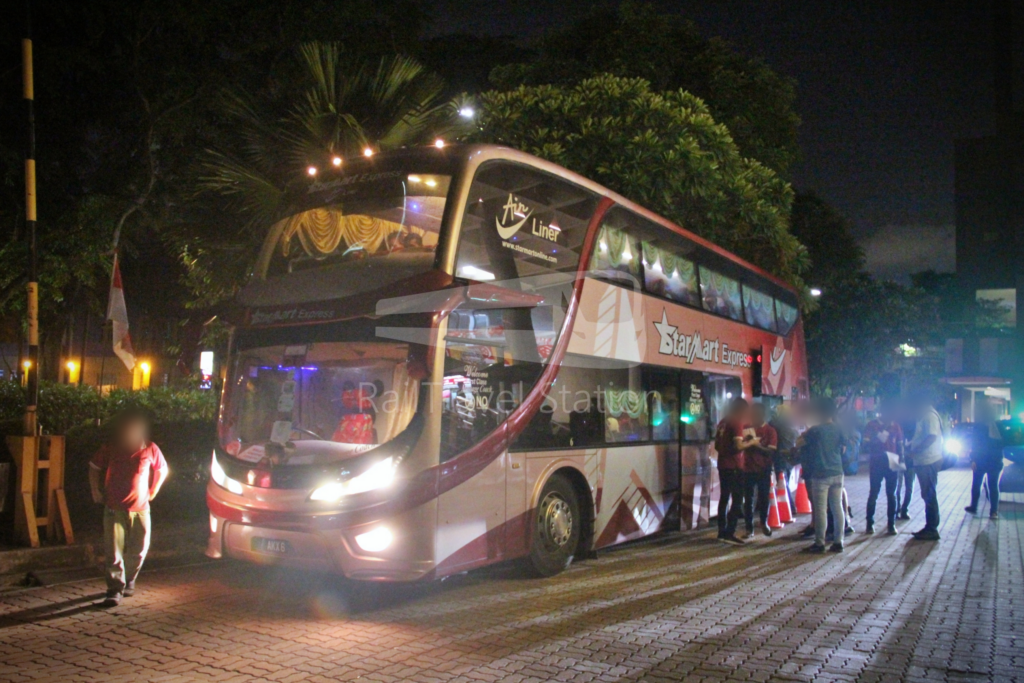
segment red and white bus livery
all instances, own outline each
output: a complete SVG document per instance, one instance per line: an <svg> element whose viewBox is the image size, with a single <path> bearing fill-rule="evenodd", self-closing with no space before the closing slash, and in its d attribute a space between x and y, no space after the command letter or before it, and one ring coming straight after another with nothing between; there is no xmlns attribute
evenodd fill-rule
<svg viewBox="0 0 1024 683"><path fill-rule="evenodd" d="M326 571L366 580L412 580L443 576L503 560L523 558L541 575L557 573L576 557L651 533L705 525L718 496L712 429L726 400L739 395L778 402L807 396L804 336L795 292L776 278L587 179L530 155L497 146L448 146L354 159L292 193L290 212L269 231L252 283L241 292L229 320L233 325L219 428L207 497L211 516L208 555Z"/></svg>

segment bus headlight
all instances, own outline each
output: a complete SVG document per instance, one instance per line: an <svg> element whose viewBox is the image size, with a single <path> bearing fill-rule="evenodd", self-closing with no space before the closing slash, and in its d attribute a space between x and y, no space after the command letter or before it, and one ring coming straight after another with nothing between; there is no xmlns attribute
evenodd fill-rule
<svg viewBox="0 0 1024 683"><path fill-rule="evenodd" d="M963 444L959 439L951 438L947 438L945 442L945 450L949 453L958 457L962 455L964 449Z"/></svg>
<svg viewBox="0 0 1024 683"><path fill-rule="evenodd" d="M240 495L243 491L241 483L227 476L217 459L214 451L211 464L211 477L215 483L232 493Z"/></svg>
<svg viewBox="0 0 1024 683"><path fill-rule="evenodd" d="M395 463L393 458L386 458L372 466L362 473L343 482L331 482L314 489L310 496L311 501L336 502L344 496L384 488L392 483L395 473Z"/></svg>

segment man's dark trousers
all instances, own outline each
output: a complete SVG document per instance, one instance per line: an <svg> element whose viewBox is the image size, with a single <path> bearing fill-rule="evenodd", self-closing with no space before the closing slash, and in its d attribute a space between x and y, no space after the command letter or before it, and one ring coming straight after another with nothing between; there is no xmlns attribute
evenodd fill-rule
<svg viewBox="0 0 1024 683"><path fill-rule="evenodd" d="M915 466L915 472L919 483L921 497L925 504L926 520L924 530L937 532L940 520L939 515L939 505L937 499L937 481L942 463L940 461L929 465Z"/></svg>
<svg viewBox="0 0 1024 683"><path fill-rule="evenodd" d="M746 472L744 476L744 501L743 512L747 531L753 531L753 515L754 511L753 500L756 491L757 501L757 511L760 522L766 525L770 498L770 493L772 482L771 469L760 472Z"/></svg>
<svg viewBox="0 0 1024 683"><path fill-rule="evenodd" d="M719 469L719 473L721 489L718 507L718 521L719 535L729 536L734 534L743 505L744 473L738 469ZM733 501L730 509L729 505L729 499Z"/></svg>
<svg viewBox="0 0 1024 683"><path fill-rule="evenodd" d="M873 526L877 499L884 480L887 505L887 523L890 527L894 525L898 504L896 494L897 481L899 473L890 469L888 457L881 458L872 457L869 464L870 468L869 478L870 486L866 514L866 523Z"/></svg>

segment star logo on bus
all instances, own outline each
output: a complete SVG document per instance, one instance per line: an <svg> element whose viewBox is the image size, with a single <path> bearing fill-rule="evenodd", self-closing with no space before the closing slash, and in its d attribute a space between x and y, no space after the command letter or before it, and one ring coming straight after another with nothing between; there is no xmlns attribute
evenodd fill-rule
<svg viewBox="0 0 1024 683"><path fill-rule="evenodd" d="M660 337L660 342L659 353L671 355L675 353L675 341L678 331L677 327L669 323L667 316L667 312L664 308L661 322L654 322L654 325L659 333Z"/></svg>

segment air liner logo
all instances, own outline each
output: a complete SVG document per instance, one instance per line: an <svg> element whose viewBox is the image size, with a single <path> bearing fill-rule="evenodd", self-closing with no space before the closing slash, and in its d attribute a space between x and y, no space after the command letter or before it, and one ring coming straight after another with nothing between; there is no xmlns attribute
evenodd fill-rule
<svg viewBox="0 0 1024 683"><path fill-rule="evenodd" d="M689 364L693 364L695 360L732 366L749 367L753 359L746 353L729 349L728 345L717 340L704 340L699 332L695 332L691 335L681 334L676 326L670 324L667 317L667 312L664 308L661 321L653 323L660 336L659 353L665 355L670 355L682 358Z"/></svg>
<svg viewBox="0 0 1024 683"><path fill-rule="evenodd" d="M521 229L532 216L533 210L516 197L510 193L506 202L503 207L501 218L495 217L496 228L499 235L503 240L509 240ZM545 223L534 216L530 224L532 234L553 242L557 242L560 230L557 226Z"/></svg>

